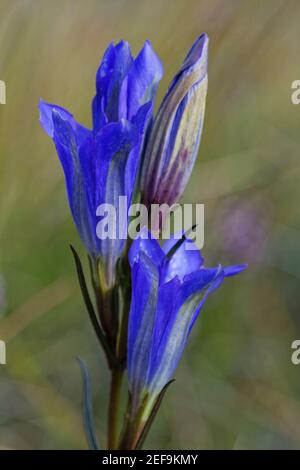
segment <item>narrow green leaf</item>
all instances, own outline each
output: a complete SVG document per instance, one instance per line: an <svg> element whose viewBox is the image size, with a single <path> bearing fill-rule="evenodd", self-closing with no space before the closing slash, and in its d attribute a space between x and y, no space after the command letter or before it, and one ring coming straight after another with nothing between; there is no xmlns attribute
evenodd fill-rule
<svg viewBox="0 0 300 470"><path fill-rule="evenodd" d="M82 374L83 388L82 406L83 412L83 422L87 440L90 450L99 450L99 446L97 440L94 429L93 418L92 395L91 381L90 376L87 365L81 358L77 358Z"/></svg>
<svg viewBox="0 0 300 470"><path fill-rule="evenodd" d="M88 291L82 266L79 256L76 251L72 245L70 245L71 250L74 257L78 278L81 290L85 305L89 315L92 325L97 336L106 354L108 361L110 365L114 363L115 359L108 345L104 334L98 321L96 313Z"/></svg>

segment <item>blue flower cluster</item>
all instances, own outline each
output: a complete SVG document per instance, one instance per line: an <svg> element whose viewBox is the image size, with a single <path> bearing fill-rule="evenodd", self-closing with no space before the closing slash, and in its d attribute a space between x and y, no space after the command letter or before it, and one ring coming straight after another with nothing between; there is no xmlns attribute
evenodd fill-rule
<svg viewBox="0 0 300 470"><path fill-rule="evenodd" d="M137 57L133 58L128 43L123 42L108 47L96 75L96 94L92 103L93 129L88 129L77 123L71 114L61 107L41 101L39 106L41 125L53 141L64 171L69 202L73 218L82 241L92 259L100 261L103 267L106 287L110 288L116 281L117 261L125 254L126 220L114 239L100 240L96 234L97 217L96 212L98 206L103 203L113 204L117 209L119 196L127 196L128 207L137 193L148 208L154 203L171 205L179 200L189 179L198 152L203 124L207 86L208 37L203 33L195 42L173 80L156 114L153 110L158 85L163 73L161 62L147 40ZM127 346L127 363L132 416L136 416L147 399L149 411L162 390L172 377L181 357L191 330L208 296L221 285L225 278L239 273L245 269L246 265L206 268L200 252L188 244L194 243L183 236L181 243L173 237L162 246L149 233L134 240L129 251L129 260L132 281Z"/></svg>
<svg viewBox="0 0 300 470"><path fill-rule="evenodd" d="M82 241L91 257L100 258L104 266L107 287L114 284L116 264L124 249L126 220L114 239L100 240L96 234L97 218L96 213L97 207L104 203L111 204L118 209L119 196L126 196L128 207L131 203L138 177L146 134L152 121L153 105L158 84L162 76L163 70L159 60L148 41L134 60L127 42L122 41L116 45L111 44L106 51L96 76L96 94L92 103L93 129L89 130L77 123L69 112L58 106L40 101L40 122L45 131L53 140L64 171L69 202L74 221Z"/></svg>

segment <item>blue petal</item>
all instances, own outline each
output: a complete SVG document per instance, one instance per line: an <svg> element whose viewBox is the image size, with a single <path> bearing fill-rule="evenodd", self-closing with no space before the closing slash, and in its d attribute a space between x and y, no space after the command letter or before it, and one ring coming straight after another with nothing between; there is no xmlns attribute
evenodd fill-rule
<svg viewBox="0 0 300 470"><path fill-rule="evenodd" d="M90 174L90 168L88 168L88 160L93 161L93 142L91 134L79 147L80 138L69 121L64 119L61 115L60 111L54 110L52 114L53 130L53 139L64 171L69 202L74 221L81 238L89 253L93 255L98 253L97 242L94 223L94 210L90 193L91 189Z"/></svg>
<svg viewBox="0 0 300 470"><path fill-rule="evenodd" d="M224 275L220 269L218 274L214 276L210 273L206 273L199 283L189 290L194 292L190 296L186 291L187 283L179 288L174 284L173 294L173 298L170 302L172 306L167 311L167 319L159 334L159 338L152 350L151 363L151 368L149 372L148 385L149 393L158 394L169 380L172 378L180 360L186 344L190 331L208 295L220 285L223 279ZM162 305L162 311L158 305L157 311L163 316L166 306ZM175 283L173 279L169 284ZM212 278L208 284L208 278ZM157 322L160 315L157 314ZM168 287L167 283L164 288Z"/></svg>
<svg viewBox="0 0 300 470"><path fill-rule="evenodd" d="M148 129L149 123L151 122L152 118L153 107L151 102L149 102L142 106L132 120L132 122L137 128L140 135L145 136L146 133Z"/></svg>
<svg viewBox="0 0 300 470"><path fill-rule="evenodd" d="M122 85L122 89L121 93L122 97L120 101L119 115L130 120L135 116L141 106L147 103L154 101L156 94L158 85L163 75L163 67L158 57L154 51L149 41L146 41L142 49L134 61Z"/></svg>
<svg viewBox="0 0 300 470"><path fill-rule="evenodd" d="M224 275L224 271L219 267L218 271L210 282L205 288L203 292L204 292L204 296L199 296L199 302L190 319L188 334L190 333L197 318L208 296L218 288L220 287L223 282L225 276Z"/></svg>
<svg viewBox="0 0 300 470"><path fill-rule="evenodd" d="M96 190L96 199L95 204L97 208L101 204L110 204L115 207L116 212L117 222L121 216L119 212L119 196L127 196L127 210L131 203L139 160L138 150L140 136L139 136L136 127L125 121L117 123L111 123L102 128L96 136L96 154L95 169L97 185ZM101 251L106 263L107 274L108 280L112 278L116 263L122 252L125 242L127 230L127 212L121 215L124 223L116 234L116 239L107 238L101 241Z"/></svg>
<svg viewBox="0 0 300 470"><path fill-rule="evenodd" d="M206 272L206 277L208 274L208 277L215 273L213 280L210 283L208 289L207 289L203 298L199 304L191 320L189 331L190 332L199 313L203 305L209 294L215 290L220 287L226 276L227 277L233 276L243 271L247 268L247 264L242 264L244 265L239 265L224 267L219 266L219 268L204 269ZM184 279L187 284L189 281L188 277Z"/></svg>
<svg viewBox="0 0 300 470"><path fill-rule="evenodd" d="M90 134L90 131L83 126L77 123L71 114L65 109L59 106L53 104L47 103L40 99L39 105L40 117L40 121L41 125L47 134L52 138L54 137L53 111L57 112L61 118L69 123L76 135L76 140L80 146L84 141Z"/></svg>
<svg viewBox="0 0 300 470"><path fill-rule="evenodd" d="M247 264L223 267L220 264L218 268L203 268L199 271L186 276L182 285L178 299L179 304L183 304L185 300L203 290L205 293L194 312L190 322L189 331L190 332L199 313L209 294L210 294L218 288L220 287L226 277L233 276L243 271L247 268Z"/></svg>
<svg viewBox="0 0 300 470"><path fill-rule="evenodd" d="M133 264L132 271L132 297L129 317L128 336L128 377L132 396L137 401L140 397L140 393L144 386L149 372L152 334L153 332L158 290L159 273L156 266L144 253L140 253L139 261Z"/></svg>
<svg viewBox="0 0 300 470"><path fill-rule="evenodd" d="M240 264L242 265L238 265L228 266L223 268L226 277L228 277L233 276L242 272L246 269L247 269L248 265L246 264Z"/></svg>
<svg viewBox="0 0 300 470"><path fill-rule="evenodd" d="M169 337L170 330L176 320L178 312L176 306L176 294L180 288L180 280L176 277L165 284L160 286L158 295L156 312L155 313L155 323L152 340L150 360L149 371L147 378L147 385L149 386L158 367L165 349L166 343Z"/></svg>
<svg viewBox="0 0 300 470"><path fill-rule="evenodd" d="M132 185L125 190L126 184L125 169L128 162L128 158L131 153L139 143L139 136L135 126L124 120L117 123L111 123L102 128L96 137L97 154L96 169L96 179L98 183L97 192L97 205L105 202L113 204L116 203L119 195L126 195L130 196L132 189ZM131 179L135 180L135 174L133 174Z"/></svg>
<svg viewBox="0 0 300 470"><path fill-rule="evenodd" d="M96 132L104 125L109 122L115 122L119 120L120 95L120 91L123 81L133 62L129 45L127 42L121 41L115 46L112 44L108 47L105 53L101 64L97 72L96 79L96 95L94 98L92 107L93 113L93 123L94 131Z"/></svg>
<svg viewBox="0 0 300 470"><path fill-rule="evenodd" d="M176 251L172 256L170 260L166 259L163 276L164 276L164 283L171 279L177 275L181 280L188 274L200 269L204 261L199 250L196 247L195 243L191 239L186 239L179 247ZM177 238L172 237L163 244L163 250L166 255L178 241L180 234L177 234Z"/></svg>
<svg viewBox="0 0 300 470"><path fill-rule="evenodd" d="M155 349L152 350L151 367L148 378L147 384L147 388L150 394L157 395L172 377L181 357L187 340L190 322L191 317L199 302L197 297L192 297L189 301L184 304L180 310L177 310L175 306L168 312L168 318L166 322L164 330L160 336L160 340Z"/></svg>
<svg viewBox="0 0 300 470"><path fill-rule="evenodd" d="M220 266L215 268L205 268L203 267L197 271L187 274L182 281L181 288L177 296L178 301L178 305L183 304L188 298L197 293L207 288L217 277L222 271L222 267Z"/></svg>
<svg viewBox="0 0 300 470"><path fill-rule="evenodd" d="M137 262L141 253L145 254L152 262L158 269L164 259L164 253L159 244L157 240L151 238L151 234L145 228L141 230L141 235L135 239L132 243L129 253L129 262L132 267L136 261Z"/></svg>

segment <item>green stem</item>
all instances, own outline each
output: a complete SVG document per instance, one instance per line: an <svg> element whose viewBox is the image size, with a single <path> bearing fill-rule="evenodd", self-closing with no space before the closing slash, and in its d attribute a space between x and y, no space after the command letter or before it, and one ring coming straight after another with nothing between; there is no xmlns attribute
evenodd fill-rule
<svg viewBox="0 0 300 470"><path fill-rule="evenodd" d="M124 371L122 368L112 369L109 403L108 414L108 450L114 450L118 448L118 419L120 404L121 392L123 376Z"/></svg>
<svg viewBox="0 0 300 470"><path fill-rule="evenodd" d="M126 427L119 448L121 450L135 450L139 440L144 428L144 425L140 423L133 423L129 422Z"/></svg>

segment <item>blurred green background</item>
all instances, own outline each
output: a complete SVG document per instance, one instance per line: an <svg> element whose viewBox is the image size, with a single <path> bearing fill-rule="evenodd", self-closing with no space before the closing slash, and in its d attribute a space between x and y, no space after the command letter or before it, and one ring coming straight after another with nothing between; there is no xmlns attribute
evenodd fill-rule
<svg viewBox="0 0 300 470"><path fill-rule="evenodd" d="M239 277L229 280L207 303L176 375L176 382L169 391L147 442L147 448L203 449L300 448L300 367L291 364L291 342L300 337L300 216L299 211L300 189L300 108L291 104L291 82L300 78L300 2L296 0L72 0L0 0L0 79L7 83L7 105L0 105L0 338L7 342L7 365L0 366L0 448L43 449L86 448L81 421L81 378L75 357L80 356L88 362L92 375L96 422L100 440L104 441L108 384L106 366L83 307L68 243L72 242L84 255L68 209L62 172L53 146L39 126L37 107L39 97L71 109L78 121L91 125L90 102L94 92L94 76L106 45L112 40L127 39L136 54L148 37L164 63L165 73L159 89L160 99L194 39L204 30L210 37L209 84L206 118L201 148L196 167L183 201L205 203L205 256L208 263L249 262L249 270Z"/></svg>

